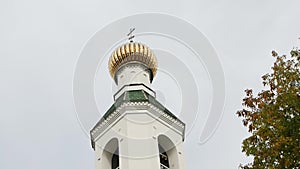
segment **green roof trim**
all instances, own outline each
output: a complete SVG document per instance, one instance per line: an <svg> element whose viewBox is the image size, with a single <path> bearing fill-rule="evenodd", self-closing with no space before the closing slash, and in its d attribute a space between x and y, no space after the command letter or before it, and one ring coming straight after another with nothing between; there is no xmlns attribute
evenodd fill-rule
<svg viewBox="0 0 300 169"><path fill-rule="evenodd" d="M184 125L186 125L180 120L172 113L160 103L156 100L157 99L143 90L139 89L140 90L134 90L126 91L120 96L115 100L115 102L107 111L101 118L94 127L91 131L92 131L99 125L108 118L108 116L116 110L122 104L128 102L146 102L150 103L162 111L178 121ZM92 146L94 149L93 140L92 142Z"/></svg>
<svg viewBox="0 0 300 169"><path fill-rule="evenodd" d="M95 127L103 121L112 113L116 110L116 108L120 106L122 103L127 102L143 102L147 101L155 106L169 115L182 123L184 123L181 121L172 113L160 103L152 96L143 90L130 90L132 91L127 91L122 94L108 110L102 117L99 122L95 125Z"/></svg>
<svg viewBox="0 0 300 169"><path fill-rule="evenodd" d="M134 91L129 91L125 92L124 99L124 100L129 101L147 101L148 99L147 94L146 96L145 92L142 91L144 90L132 90Z"/></svg>

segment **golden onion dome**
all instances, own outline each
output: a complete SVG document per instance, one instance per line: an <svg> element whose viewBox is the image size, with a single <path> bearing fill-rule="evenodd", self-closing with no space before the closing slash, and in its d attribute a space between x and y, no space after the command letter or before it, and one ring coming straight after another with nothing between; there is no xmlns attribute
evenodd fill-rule
<svg viewBox="0 0 300 169"><path fill-rule="evenodd" d="M121 65L132 61L136 61L140 62L148 67L152 72L152 76L154 77L156 73L157 69L157 60L154 54L150 49L150 48L143 44L134 42L130 42L132 43L127 43L117 48L112 54L109 60L109 70L110 74L114 80L115 73Z"/></svg>

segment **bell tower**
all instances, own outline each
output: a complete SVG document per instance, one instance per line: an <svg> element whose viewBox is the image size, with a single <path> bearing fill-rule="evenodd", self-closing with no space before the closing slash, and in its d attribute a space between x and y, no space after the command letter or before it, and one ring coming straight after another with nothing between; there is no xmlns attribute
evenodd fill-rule
<svg viewBox="0 0 300 169"><path fill-rule="evenodd" d="M109 70L110 74L117 86L118 90L114 95L114 103L107 111L90 132L92 147L95 151L95 169L185 169L183 146L185 131L185 124L161 104L156 99L156 93L151 88L151 83L157 72L157 60L150 48L143 44L130 41L130 42L122 45L115 50L112 54L109 61Z"/></svg>

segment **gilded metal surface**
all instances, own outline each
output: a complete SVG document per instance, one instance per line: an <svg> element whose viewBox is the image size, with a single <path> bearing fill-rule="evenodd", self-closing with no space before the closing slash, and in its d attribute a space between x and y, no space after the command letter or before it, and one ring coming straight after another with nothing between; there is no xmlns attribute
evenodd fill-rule
<svg viewBox="0 0 300 169"><path fill-rule="evenodd" d="M136 43L128 43L121 46L116 49L112 54L109 60L109 71L112 77L114 78L115 73L118 68L123 64L132 61L138 61L143 63L148 66L151 70L153 74L153 76L155 76L157 69L157 62L156 58L154 54L150 49L150 48L143 44L134 42Z"/></svg>

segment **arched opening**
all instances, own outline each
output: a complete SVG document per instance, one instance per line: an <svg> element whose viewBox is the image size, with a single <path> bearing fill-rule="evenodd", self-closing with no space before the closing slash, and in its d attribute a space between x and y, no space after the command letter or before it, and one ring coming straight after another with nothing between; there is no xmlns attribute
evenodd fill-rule
<svg viewBox="0 0 300 169"><path fill-rule="evenodd" d="M118 140L115 138L113 138L107 143L103 151L101 159L102 160L101 163L102 168L109 169L119 169L119 149Z"/></svg>
<svg viewBox="0 0 300 169"><path fill-rule="evenodd" d="M160 168L163 169L179 169L179 164L178 159L179 161L178 153L176 147L172 141L166 136L164 135L160 135L158 138L158 145L160 156L159 154L160 160Z"/></svg>
<svg viewBox="0 0 300 169"><path fill-rule="evenodd" d="M166 152L159 143L158 147L159 145L159 152L160 164L160 168L163 169L168 169L169 167L169 161L168 156Z"/></svg>
<svg viewBox="0 0 300 169"><path fill-rule="evenodd" d="M114 153L112 157L111 163L112 165L112 169L119 169L119 150L117 149Z"/></svg>

